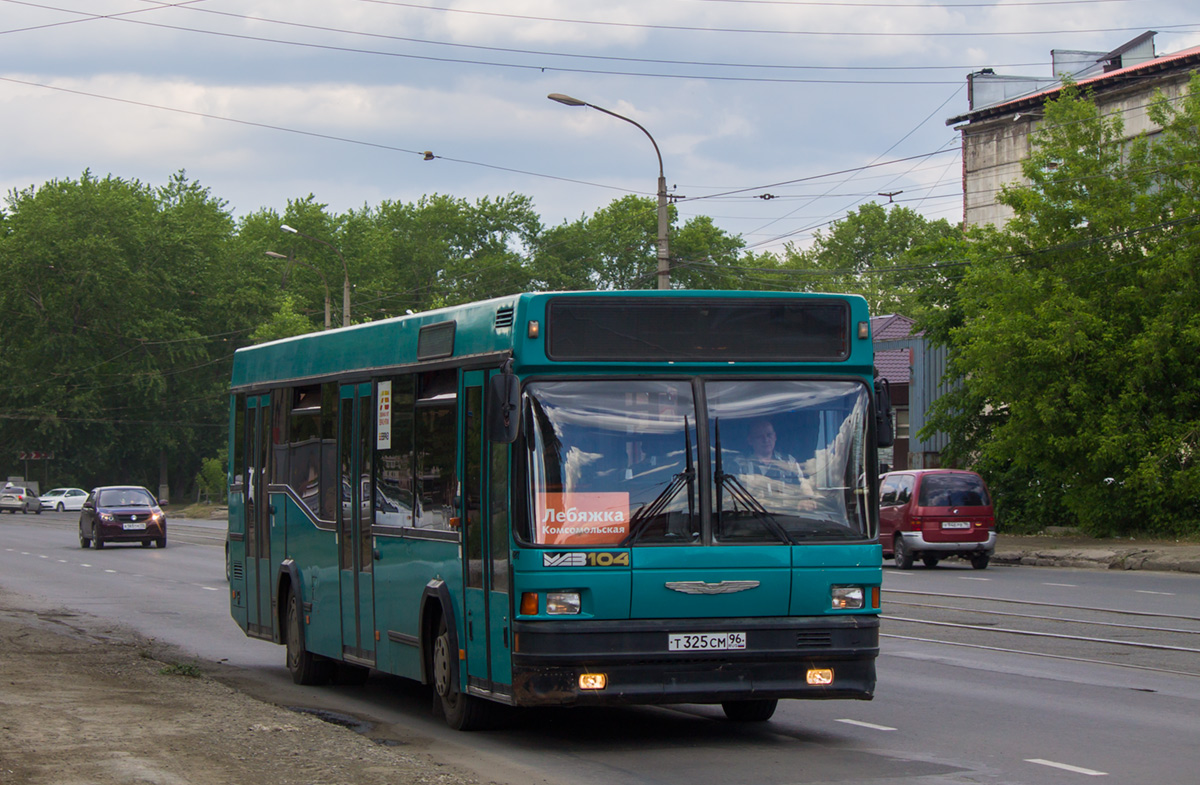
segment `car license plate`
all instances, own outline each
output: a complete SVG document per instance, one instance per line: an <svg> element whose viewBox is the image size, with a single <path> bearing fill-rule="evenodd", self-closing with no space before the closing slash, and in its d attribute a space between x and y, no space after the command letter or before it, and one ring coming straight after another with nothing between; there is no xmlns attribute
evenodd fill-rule
<svg viewBox="0 0 1200 785"><path fill-rule="evenodd" d="M972 524L968 521L943 521L941 525L942 529L969 529Z"/></svg>
<svg viewBox="0 0 1200 785"><path fill-rule="evenodd" d="M668 634L668 651L703 651L740 650L746 648L746 634L742 632L730 632L726 633Z"/></svg>
<svg viewBox="0 0 1200 785"><path fill-rule="evenodd" d="M146 530L146 524L144 523L123 523L123 530Z"/></svg>

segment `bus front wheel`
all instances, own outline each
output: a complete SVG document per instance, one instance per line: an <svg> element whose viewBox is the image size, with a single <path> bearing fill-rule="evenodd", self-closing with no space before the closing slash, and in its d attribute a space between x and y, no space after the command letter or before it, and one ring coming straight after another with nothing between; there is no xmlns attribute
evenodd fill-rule
<svg viewBox="0 0 1200 785"><path fill-rule="evenodd" d="M332 661L308 651L305 646L298 599L296 592L289 590L286 607L286 645L287 667L295 684L304 685L320 685L328 682L332 673Z"/></svg>
<svg viewBox="0 0 1200 785"><path fill-rule="evenodd" d="M736 722L765 722L772 717L779 701L772 699L760 699L758 700L728 701L721 704L727 719Z"/></svg>
<svg viewBox="0 0 1200 785"><path fill-rule="evenodd" d="M436 703L448 725L457 730L469 731L487 727L490 721L492 704L482 699L467 695L459 691L451 669L458 667L459 658L452 645L444 616L440 621L432 653L432 661Z"/></svg>

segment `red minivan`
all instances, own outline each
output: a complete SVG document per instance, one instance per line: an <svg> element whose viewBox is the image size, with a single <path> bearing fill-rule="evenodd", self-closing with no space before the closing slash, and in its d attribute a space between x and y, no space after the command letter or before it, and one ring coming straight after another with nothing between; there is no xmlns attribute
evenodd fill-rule
<svg viewBox="0 0 1200 785"><path fill-rule="evenodd" d="M885 556L892 555L898 568L910 569L917 558L932 569L943 558L956 556L968 559L974 569L986 569L995 548L996 536L992 503L984 480L974 472L949 469L924 469L888 472L880 477L880 540Z"/></svg>

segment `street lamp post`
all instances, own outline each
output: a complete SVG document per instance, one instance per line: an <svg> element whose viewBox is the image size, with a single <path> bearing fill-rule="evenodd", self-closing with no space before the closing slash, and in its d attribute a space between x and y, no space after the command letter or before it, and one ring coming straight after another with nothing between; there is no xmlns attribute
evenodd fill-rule
<svg viewBox="0 0 1200 785"><path fill-rule="evenodd" d="M288 264L284 272L284 284L286 285L287 274L292 264L300 264L310 268L317 272L321 279L324 286L325 293L324 302L324 329L327 330L331 328L331 303L330 290L327 279L323 272L313 264L281 254L271 251L266 251L265 255L272 258L287 260Z"/></svg>
<svg viewBox="0 0 1200 785"><path fill-rule="evenodd" d="M338 248L325 240L306 234L284 223L280 228L286 232L291 233L322 244L333 250L338 256L342 263L344 271L342 323L343 328L350 325L350 291L351 287L346 260Z"/></svg>
<svg viewBox="0 0 1200 785"><path fill-rule="evenodd" d="M658 228L657 249L658 253L657 264L657 289L668 289L670 271L668 237L668 197L661 153L657 144L647 129L633 119L590 103L560 93L550 93L547 98L568 106L585 106L630 123L642 131L650 140L658 157L659 171L657 186L657 208Z"/></svg>

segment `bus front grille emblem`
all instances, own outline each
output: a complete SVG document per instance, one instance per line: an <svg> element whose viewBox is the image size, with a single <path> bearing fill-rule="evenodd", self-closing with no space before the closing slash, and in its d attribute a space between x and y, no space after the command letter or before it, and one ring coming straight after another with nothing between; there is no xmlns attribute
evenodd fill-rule
<svg viewBox="0 0 1200 785"><path fill-rule="evenodd" d="M761 583L756 580L728 580L715 583L709 583L701 581L669 581L664 584L667 589L683 593L709 595L737 593L758 587Z"/></svg>

